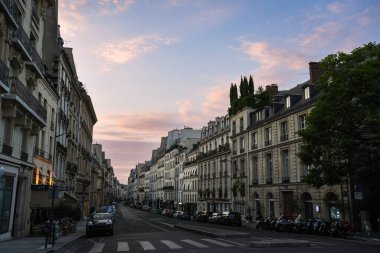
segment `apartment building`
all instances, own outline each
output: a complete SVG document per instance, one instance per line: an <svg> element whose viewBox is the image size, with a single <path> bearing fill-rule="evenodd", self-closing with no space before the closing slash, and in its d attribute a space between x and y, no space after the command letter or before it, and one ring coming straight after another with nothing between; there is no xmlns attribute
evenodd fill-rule
<svg viewBox="0 0 380 253"><path fill-rule="evenodd" d="M297 155L299 151L302 141L297 132L307 127L306 122L306 116L311 110L318 97L318 92L315 86L320 70L314 66L318 63L310 63L310 80L286 91L280 91L273 95L273 106L248 111L250 123L247 130L251 145L247 152L249 165L249 198L246 203L254 210L255 214L279 216L282 212L289 217L295 214L301 214L304 218L319 217L327 220L344 218L342 214L347 213L347 203L340 203L341 186L324 186L318 189L303 182L303 177L308 174L310 166L301 162Z"/></svg>
<svg viewBox="0 0 380 253"><path fill-rule="evenodd" d="M184 166L183 171L183 197L182 195L183 210L190 213L192 215L197 211L198 193L198 165L197 158L199 153L198 148L198 143L188 152L186 162L182 165Z"/></svg>
<svg viewBox="0 0 380 253"><path fill-rule="evenodd" d="M219 211L219 212L231 210L233 208L232 203L232 196L230 191L231 185L231 178L230 137L230 119L228 115L221 117L217 117L214 121L210 121L207 126L202 128L201 137L199 146L198 165L198 211Z"/></svg>

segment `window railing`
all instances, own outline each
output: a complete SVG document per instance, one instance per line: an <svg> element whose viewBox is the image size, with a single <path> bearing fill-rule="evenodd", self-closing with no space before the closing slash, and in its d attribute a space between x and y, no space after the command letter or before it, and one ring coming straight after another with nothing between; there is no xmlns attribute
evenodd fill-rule
<svg viewBox="0 0 380 253"><path fill-rule="evenodd" d="M282 177L282 181L283 183L287 183L291 180L290 179L287 175L286 177Z"/></svg>
<svg viewBox="0 0 380 253"><path fill-rule="evenodd" d="M270 140L266 140L265 142L265 146L271 145L272 143L272 141Z"/></svg>
<svg viewBox="0 0 380 253"><path fill-rule="evenodd" d="M251 148L252 150L257 149L257 144L255 143L254 142L251 146Z"/></svg>
<svg viewBox="0 0 380 253"><path fill-rule="evenodd" d="M253 179L252 182L253 185L257 185L258 183L258 179Z"/></svg>
<svg viewBox="0 0 380 253"><path fill-rule="evenodd" d="M39 26L39 22L40 20L38 14L38 13L35 7L32 7L32 20L33 18L37 26Z"/></svg>
<svg viewBox="0 0 380 253"><path fill-rule="evenodd" d="M245 151L245 149L244 148L240 148L240 153L244 153Z"/></svg>
<svg viewBox="0 0 380 253"><path fill-rule="evenodd" d="M266 179L266 184L272 184L273 182L272 178L268 178L270 179Z"/></svg>
<svg viewBox="0 0 380 253"><path fill-rule="evenodd" d="M12 156L13 148L13 147L7 144L3 143L3 148L2 146L3 150L2 148L2 153L8 156Z"/></svg>
<svg viewBox="0 0 380 253"><path fill-rule="evenodd" d="M0 1L0 5L6 6L5 7L6 9L5 14L6 12L9 16L10 14L9 18L12 19L13 23L17 23L18 19L18 7L16 6L16 2L13 0L2 0Z"/></svg>
<svg viewBox="0 0 380 253"><path fill-rule="evenodd" d="M285 135L280 136L280 141L282 142L288 140L288 135L287 134Z"/></svg>

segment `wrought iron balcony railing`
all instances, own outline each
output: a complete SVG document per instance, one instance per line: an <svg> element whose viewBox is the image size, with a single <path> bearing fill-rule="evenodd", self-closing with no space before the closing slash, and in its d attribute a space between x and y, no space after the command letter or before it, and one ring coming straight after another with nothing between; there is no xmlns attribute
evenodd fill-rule
<svg viewBox="0 0 380 253"><path fill-rule="evenodd" d="M17 78L13 78L11 81L12 86L11 87L11 93L21 98L31 110L33 110L38 117L46 124L47 116L47 111L45 107L41 105L38 101L28 90L25 85L20 82Z"/></svg>
<svg viewBox="0 0 380 253"><path fill-rule="evenodd" d="M16 1L12 0L0 0L0 6L2 7L6 14L8 18L9 19L10 19L12 24L14 28L17 28L18 26L19 13L16 5Z"/></svg>

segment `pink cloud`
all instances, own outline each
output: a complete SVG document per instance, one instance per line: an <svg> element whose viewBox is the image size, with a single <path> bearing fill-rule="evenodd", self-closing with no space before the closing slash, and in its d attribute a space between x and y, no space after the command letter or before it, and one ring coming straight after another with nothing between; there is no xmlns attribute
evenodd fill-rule
<svg viewBox="0 0 380 253"><path fill-rule="evenodd" d="M306 35L300 35L297 40L297 41L304 50L310 50L314 49L321 48L328 44L333 40L339 37L343 28L342 25L336 22L329 22L316 27L315 27L311 33Z"/></svg>
<svg viewBox="0 0 380 253"><path fill-rule="evenodd" d="M85 31L88 26L87 17L81 12L84 9L88 8L90 4L88 0L59 0L59 21L61 33L65 36L73 37L80 32Z"/></svg>
<svg viewBox="0 0 380 253"><path fill-rule="evenodd" d="M295 53L291 51L284 48L278 48L270 46L268 43L262 42L256 42L242 41L242 45L240 50L244 53L249 56L250 59L259 64L257 68L253 70L254 77L254 81L264 86L273 83L279 84L283 83L290 78L294 76L296 72L302 69L307 68L308 58L303 55L299 53Z"/></svg>
<svg viewBox="0 0 380 253"><path fill-rule="evenodd" d="M121 64L132 60L142 55L149 53L163 45L169 45L173 44L177 42L177 38L165 37L161 37L157 35L146 35L124 40L119 42L113 43L105 43L94 51L110 63Z"/></svg>
<svg viewBox="0 0 380 253"><path fill-rule="evenodd" d="M342 4L338 2L333 2L335 3L331 3L327 5L327 9L331 12L335 14L338 14L342 12L344 8L343 4Z"/></svg>

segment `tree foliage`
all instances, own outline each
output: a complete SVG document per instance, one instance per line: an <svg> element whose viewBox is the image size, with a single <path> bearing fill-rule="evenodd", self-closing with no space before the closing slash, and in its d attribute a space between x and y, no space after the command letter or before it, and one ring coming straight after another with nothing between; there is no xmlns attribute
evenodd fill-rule
<svg viewBox="0 0 380 253"><path fill-rule="evenodd" d="M321 95L307 118L307 128L299 132L304 143L298 155L304 163L312 165L310 172L305 178L306 182L318 187L325 184L330 185L339 184L343 178L347 176L370 179L379 177L380 142L380 50L374 43L370 43L354 50L349 54L340 52L328 56L320 62L324 73L318 82L317 87Z"/></svg>
<svg viewBox="0 0 380 253"><path fill-rule="evenodd" d="M271 104L271 100L269 95L260 85L255 95L254 88L254 84L252 76L250 76L249 81L245 76L241 78L239 87L240 95L239 97L237 86L236 84L231 83L230 92L230 107L228 110L230 115L236 114L237 112L241 110L245 107L258 108L269 105Z"/></svg>

